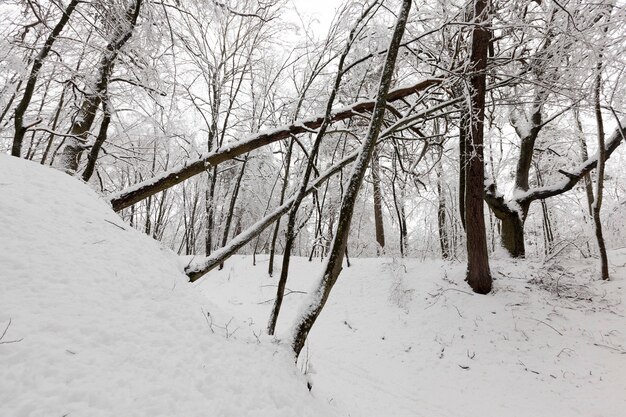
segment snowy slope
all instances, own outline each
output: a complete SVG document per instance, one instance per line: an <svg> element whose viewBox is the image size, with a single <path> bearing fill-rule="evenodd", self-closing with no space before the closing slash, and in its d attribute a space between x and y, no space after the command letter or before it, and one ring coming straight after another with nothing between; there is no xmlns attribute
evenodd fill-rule
<svg viewBox="0 0 626 417"><path fill-rule="evenodd" d="M323 312L313 330L301 364L313 384L312 394L325 399L344 415L358 416L491 417L623 417L626 413L626 321L623 301L626 291L626 250L611 253L613 282L596 281L595 261L542 264L536 261L497 260L492 262L495 292L487 296L474 295L463 281L464 265L437 261L353 259L353 266L344 269ZM214 272L196 285L209 296L217 296L228 302L231 314L253 321L260 329L266 323L275 289L275 280L266 277L267 259L262 258L254 268L248 256L228 261L223 272ZM307 291L322 268L319 260L312 263L296 257L287 287L293 291ZM286 296L277 330L279 337L285 337L305 296L295 292Z"/></svg>
<svg viewBox="0 0 626 417"><path fill-rule="evenodd" d="M189 285L177 257L147 237L131 229L88 187L60 172L0 154L0 336L6 330L0 342L0 417L52 416L181 416L333 416L333 410L308 392L305 379L295 367L286 349L262 338L258 342L250 331L236 331L247 324L233 320Z"/></svg>

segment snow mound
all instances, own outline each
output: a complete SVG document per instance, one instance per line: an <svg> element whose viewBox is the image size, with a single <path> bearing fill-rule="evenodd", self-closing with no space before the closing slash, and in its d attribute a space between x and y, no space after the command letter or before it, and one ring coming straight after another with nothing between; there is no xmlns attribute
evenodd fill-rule
<svg viewBox="0 0 626 417"><path fill-rule="evenodd" d="M22 160L1 155L0 162L0 330L0 416L185 416L333 416L331 408L311 395L287 350L262 338L238 337L234 334L241 323L228 323L228 316L188 285L177 256L127 225L87 186L63 173Z"/></svg>

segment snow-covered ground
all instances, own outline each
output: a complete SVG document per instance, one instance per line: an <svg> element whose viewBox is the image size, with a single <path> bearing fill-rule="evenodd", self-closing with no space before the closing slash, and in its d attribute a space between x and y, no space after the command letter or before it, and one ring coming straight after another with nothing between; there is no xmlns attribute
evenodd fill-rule
<svg viewBox="0 0 626 417"><path fill-rule="evenodd" d="M343 271L296 367L284 342L296 314L321 268L321 262L295 258L282 313L278 323L278 341L263 334L275 292L276 278L266 277L267 259L238 256L192 285L182 273L184 262L159 244L128 227L90 188L60 172L1 155L0 168L0 417L53 416L170 416L342 416L623 417L626 409L626 317L622 301L626 295L626 249L610 252L612 282L595 281L595 261L492 261L496 290L488 296L473 295L463 281L464 267L461 263L389 259L352 259L353 265Z"/></svg>
<svg viewBox="0 0 626 417"><path fill-rule="evenodd" d="M309 393L305 379L295 366L288 350L268 340L236 336L237 319L226 326L231 317L189 285L177 257L154 241L129 227L87 186L61 172L0 154L0 413L0 417L79 417L114 416L118 417L267 416L333 416L336 411Z"/></svg>
<svg viewBox="0 0 626 417"><path fill-rule="evenodd" d="M473 295L464 281L463 264L406 260L352 259L353 265L343 271L320 318L314 327L300 365L313 385L312 394L335 406L343 415L368 417L393 416L574 417L621 417L626 415L626 320L622 301L626 293L626 250L611 253L613 282L596 281L595 262L542 264L535 261L496 260L491 263L495 281L493 293L487 296ZM258 332L264 327L275 291L275 280L266 277L267 258L258 258L254 268L250 257L240 257L227 263L221 273L213 272L198 283L198 288L208 296L223 299L222 306ZM321 266L319 261L310 263L305 259L294 259L288 289L293 291L308 291ZM287 336L294 318L305 297L298 292L286 296L277 330L279 339Z"/></svg>

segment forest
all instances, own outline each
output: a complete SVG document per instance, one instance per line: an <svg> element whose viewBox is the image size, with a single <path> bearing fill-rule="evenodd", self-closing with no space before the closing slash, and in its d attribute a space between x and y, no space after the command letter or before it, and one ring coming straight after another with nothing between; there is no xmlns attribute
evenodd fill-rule
<svg viewBox="0 0 626 417"><path fill-rule="evenodd" d="M625 280L626 206L625 98L626 4L616 0L354 0L321 2L318 6L291 0L4 0L0 4L0 150L11 157L51 169L76 183L87 185L120 219L106 221L123 230L135 229L167 249L189 288L221 292L238 273L255 279L232 290L236 295L263 286L263 316L255 320L254 338L280 343L298 364L309 359L309 336L327 305L338 306L352 296L333 294L345 276L358 276L391 265L393 303L408 309L407 293L418 298L425 294L403 281L431 274L433 281L484 305L507 289L508 277L519 273L540 291L562 299L564 290L577 302L598 300L579 294L592 288L617 295ZM610 345L620 362L600 361L623 375L616 388L625 387L624 348L616 342ZM54 194L46 185L33 197L42 205L40 217L53 216L45 200ZM38 255L25 249L14 256L30 259L21 269L44 262L48 248ZM427 266L434 262L456 271L453 285ZM4 196L7 223L15 221L27 207L6 205L11 193ZM622 310L610 302L622 339L626 335ZM6 334L19 323L9 311L0 322ZM203 310L202 325L214 332L213 316ZM0 171L20 170L4 158ZM24 189L39 186L24 173ZM37 231L23 238L30 245L39 240ZM148 274L137 265L127 267L137 275ZM8 249L20 233L3 239ZM304 275L311 276L310 290L301 284ZM126 264L132 265L134 249L128 249ZM323 19L311 12L315 7L326 12ZM233 333L224 325L226 340ZM96 256L110 258L104 249ZM209 415L235 415L225 411Z"/></svg>

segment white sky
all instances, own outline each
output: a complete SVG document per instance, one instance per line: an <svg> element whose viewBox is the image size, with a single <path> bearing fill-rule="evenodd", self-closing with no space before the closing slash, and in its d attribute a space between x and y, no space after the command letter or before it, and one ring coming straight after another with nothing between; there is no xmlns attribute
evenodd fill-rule
<svg viewBox="0 0 626 417"><path fill-rule="evenodd" d="M318 21L314 28L320 33L325 33L327 30L335 14L337 8L340 7L343 2L340 0L291 0L291 1L302 17L305 22L310 19Z"/></svg>

